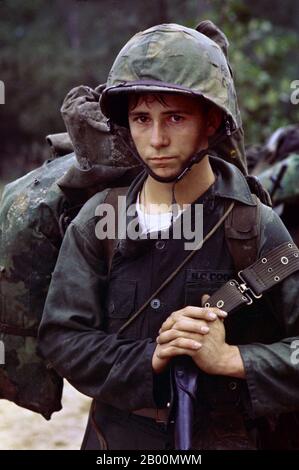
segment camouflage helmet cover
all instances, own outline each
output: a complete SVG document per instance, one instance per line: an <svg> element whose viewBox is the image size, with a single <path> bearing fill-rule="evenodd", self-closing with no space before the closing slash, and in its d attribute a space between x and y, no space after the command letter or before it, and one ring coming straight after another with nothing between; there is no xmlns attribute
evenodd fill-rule
<svg viewBox="0 0 299 470"><path fill-rule="evenodd" d="M103 113L115 123L120 124L124 112L122 100L128 92L172 92L204 97L225 112L233 131L241 126L241 120L233 80L226 57L218 44L203 34L193 29L175 24L162 24L138 33L123 47L116 58L109 74L106 86L101 98L101 106Z"/></svg>

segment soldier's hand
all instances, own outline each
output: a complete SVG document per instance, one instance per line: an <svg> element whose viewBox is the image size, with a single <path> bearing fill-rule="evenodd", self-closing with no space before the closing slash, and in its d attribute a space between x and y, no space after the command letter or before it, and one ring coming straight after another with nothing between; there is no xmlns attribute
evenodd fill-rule
<svg viewBox="0 0 299 470"><path fill-rule="evenodd" d="M225 329L223 321L219 317L210 325L209 334L210 335L202 336L201 342L201 346L200 351L197 351L196 354L192 355L193 360L198 367L203 371L210 374L218 374L219 365L227 351L229 347L225 341Z"/></svg>
<svg viewBox="0 0 299 470"><path fill-rule="evenodd" d="M158 373L162 372L173 357L180 355L188 355L192 357L198 352L202 345L202 338L209 333L211 323L215 322L218 317L224 318L228 315L223 311L217 308L205 308L189 306L172 313L162 325L157 340L157 346L153 356L152 364L155 372Z"/></svg>
<svg viewBox="0 0 299 470"><path fill-rule="evenodd" d="M192 357L199 349L200 345L197 341L193 341L189 339L181 338L173 342L162 344L157 344L157 345L152 358L152 367L155 373L158 374L162 372L167 366L172 358L182 355L188 355Z"/></svg>
<svg viewBox="0 0 299 470"><path fill-rule="evenodd" d="M201 343L202 344L201 348L192 355L193 360L200 369L205 372L212 375L224 375L244 379L246 375L243 360L238 347L234 345L229 345L225 340L225 329L223 321L218 318L210 326L210 330L208 335L203 336Z"/></svg>
<svg viewBox="0 0 299 470"><path fill-rule="evenodd" d="M159 331L159 337L163 343L176 338L176 337L183 337L185 332L199 334L207 334L209 331L209 324L219 318L223 319L227 316L226 312L218 308L206 307L200 307L189 306L174 312L168 317L162 325ZM210 296L204 294L201 298L203 306Z"/></svg>

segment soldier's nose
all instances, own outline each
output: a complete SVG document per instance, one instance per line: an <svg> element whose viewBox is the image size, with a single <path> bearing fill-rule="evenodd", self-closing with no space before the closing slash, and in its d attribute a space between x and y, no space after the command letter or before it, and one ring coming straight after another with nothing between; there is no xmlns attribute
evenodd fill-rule
<svg viewBox="0 0 299 470"><path fill-rule="evenodd" d="M166 146L169 144L169 138L165 130L159 123L155 123L153 126L151 136L151 146L156 149Z"/></svg>

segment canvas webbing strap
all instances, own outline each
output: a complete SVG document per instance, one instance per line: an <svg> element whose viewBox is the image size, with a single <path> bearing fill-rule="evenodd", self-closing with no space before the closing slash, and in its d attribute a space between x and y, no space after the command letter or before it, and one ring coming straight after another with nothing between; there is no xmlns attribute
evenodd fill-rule
<svg viewBox="0 0 299 470"><path fill-rule="evenodd" d="M299 270L299 251L296 245L290 242L285 242L272 250L249 266L238 273L239 279L231 279L215 292L204 305L206 307L217 307L229 312L231 312L243 305L248 305L252 304L254 299L262 297L263 293L270 289L293 273Z"/></svg>

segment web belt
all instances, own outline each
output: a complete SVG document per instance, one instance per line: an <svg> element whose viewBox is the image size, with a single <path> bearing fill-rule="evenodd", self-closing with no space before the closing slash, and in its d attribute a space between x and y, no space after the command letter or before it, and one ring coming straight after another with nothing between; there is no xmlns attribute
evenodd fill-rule
<svg viewBox="0 0 299 470"><path fill-rule="evenodd" d="M215 292L204 305L206 307L217 307L226 311L231 312L243 305L248 305L252 304L254 299L260 299L264 293L299 269L299 251L296 245L290 242L286 242L266 253L266 256L262 257L245 269L238 272L238 279L231 279Z"/></svg>

